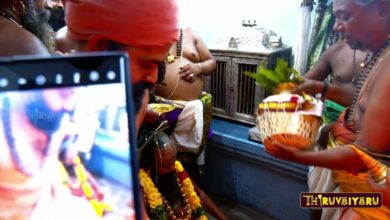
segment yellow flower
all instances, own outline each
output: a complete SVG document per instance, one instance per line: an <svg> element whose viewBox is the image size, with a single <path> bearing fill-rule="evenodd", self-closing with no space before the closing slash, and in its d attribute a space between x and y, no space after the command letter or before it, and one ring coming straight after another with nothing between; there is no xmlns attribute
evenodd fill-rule
<svg viewBox="0 0 390 220"><path fill-rule="evenodd" d="M207 220L207 217L204 215L203 215L198 218L196 219L201 220Z"/></svg>
<svg viewBox="0 0 390 220"><path fill-rule="evenodd" d="M189 197L190 199L197 198L197 196L196 192L192 191L189 195Z"/></svg>
<svg viewBox="0 0 390 220"><path fill-rule="evenodd" d="M194 198L196 199L189 200L189 203L192 210L194 210L199 207L201 206L200 199L198 198Z"/></svg>
<svg viewBox="0 0 390 220"><path fill-rule="evenodd" d="M149 181L145 181L144 187L150 188L154 188L155 187L153 183L154 182Z"/></svg>
<svg viewBox="0 0 390 220"><path fill-rule="evenodd" d="M147 180L143 178L140 178L140 185L144 187L146 186L147 182Z"/></svg>
<svg viewBox="0 0 390 220"><path fill-rule="evenodd" d="M190 195L192 191L195 191L189 187L185 188L183 186L183 191L186 195Z"/></svg>
<svg viewBox="0 0 390 220"><path fill-rule="evenodd" d="M154 184L146 172L142 169L140 169L139 174L140 183L143 191L148 201L149 206L153 209L160 205L162 205L162 200L161 195L158 191Z"/></svg>
<svg viewBox="0 0 390 220"><path fill-rule="evenodd" d="M146 195L148 195L152 193L153 193L153 188L151 187L144 187L143 190Z"/></svg>
<svg viewBox="0 0 390 220"><path fill-rule="evenodd" d="M150 193L149 195L149 199L152 200L157 200L159 196L159 193Z"/></svg>
<svg viewBox="0 0 390 220"><path fill-rule="evenodd" d="M155 187L151 187L150 190L151 190L150 193L159 193L158 189Z"/></svg>
<svg viewBox="0 0 390 220"><path fill-rule="evenodd" d="M150 201L149 204L151 209L155 209L158 205L161 205L156 201Z"/></svg>
<svg viewBox="0 0 390 220"><path fill-rule="evenodd" d="M162 200L159 193L151 193L148 198L149 203L151 208L153 209L157 207L158 205L162 204Z"/></svg>
<svg viewBox="0 0 390 220"><path fill-rule="evenodd" d="M182 165L179 161L175 161L175 167L177 172L183 172L184 170L183 166Z"/></svg>
<svg viewBox="0 0 390 220"><path fill-rule="evenodd" d="M139 174L140 183L148 203L151 209L155 209L158 205L159 206L163 204L161 195L157 188L147 173L142 169L140 169ZM199 207L201 207L201 202L199 198L194 189L194 187L190 178L186 178L181 184L182 191L185 195L192 210L195 211ZM180 162L176 161L175 164L176 172L184 172L184 169ZM197 219L203 220L207 220L207 216L203 215Z"/></svg>
<svg viewBox="0 0 390 220"><path fill-rule="evenodd" d="M140 178L147 178L148 177L146 173L142 168L141 170L140 168L139 173Z"/></svg>
<svg viewBox="0 0 390 220"><path fill-rule="evenodd" d="M198 207L201 206L201 202L199 198L197 197L198 198L194 199L194 205Z"/></svg>
<svg viewBox="0 0 390 220"><path fill-rule="evenodd" d="M194 188L190 179L188 178L186 178L183 182L182 184L184 188L189 188L187 189L193 190Z"/></svg>

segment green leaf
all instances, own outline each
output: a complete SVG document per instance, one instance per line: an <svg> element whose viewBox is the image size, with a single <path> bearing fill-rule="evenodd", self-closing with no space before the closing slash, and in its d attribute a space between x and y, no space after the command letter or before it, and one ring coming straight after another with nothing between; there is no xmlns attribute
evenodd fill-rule
<svg viewBox="0 0 390 220"><path fill-rule="evenodd" d="M157 220L166 220L168 219L166 214L165 209L162 205L158 205L157 207L151 210L151 212L152 218L150 219Z"/></svg>
<svg viewBox="0 0 390 220"><path fill-rule="evenodd" d="M299 72L292 68L289 68L290 76L291 77L289 77L292 82L296 82L298 83L303 81L303 78L300 76Z"/></svg>
<svg viewBox="0 0 390 220"><path fill-rule="evenodd" d="M276 85L276 83L268 79L268 78L261 74L257 73L253 73L246 71L245 70L244 74L254 79L255 79L256 84L261 86L264 87L269 87L271 88Z"/></svg>
<svg viewBox="0 0 390 220"><path fill-rule="evenodd" d="M268 64L268 61L266 60L262 60L259 65L259 68L266 68Z"/></svg>
<svg viewBox="0 0 390 220"><path fill-rule="evenodd" d="M272 88L278 84L270 80L265 76L260 74L257 74L256 78L257 76L257 78L256 82L262 86L264 87L268 87Z"/></svg>
<svg viewBox="0 0 390 220"><path fill-rule="evenodd" d="M205 209L201 206L200 206L196 208L194 212L194 215L198 218L203 215L206 215Z"/></svg>
<svg viewBox="0 0 390 220"><path fill-rule="evenodd" d="M267 79L272 81L276 83L280 83L281 81L280 79L274 71L269 69L259 68L258 73L266 77Z"/></svg>
<svg viewBox="0 0 390 220"><path fill-rule="evenodd" d="M289 67L287 61L281 58L277 58L276 63L274 70L265 68L267 65L266 61L261 61L258 68L256 73L252 73L247 71L244 72L244 74L254 79L257 85L263 87L266 91L271 92L274 87L281 83L288 82L299 83L303 81L303 79L297 71Z"/></svg>
<svg viewBox="0 0 390 220"><path fill-rule="evenodd" d="M289 70L288 66L288 62L281 58L277 58L276 65L277 69L278 67L285 75L287 79L288 77Z"/></svg>
<svg viewBox="0 0 390 220"><path fill-rule="evenodd" d="M281 82L285 82L289 80L288 79L287 75L283 72L279 66L276 66L275 68L275 72L278 76L279 77Z"/></svg>

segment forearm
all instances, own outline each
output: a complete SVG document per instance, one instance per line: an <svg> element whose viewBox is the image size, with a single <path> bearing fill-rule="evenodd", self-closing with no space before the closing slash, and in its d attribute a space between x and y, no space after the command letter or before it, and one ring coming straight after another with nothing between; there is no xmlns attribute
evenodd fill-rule
<svg viewBox="0 0 390 220"><path fill-rule="evenodd" d="M365 166L359 157L355 152L350 146L341 146L330 150L316 151L308 151L298 155L294 161L302 164L309 165L324 167L331 169L340 170L345 170L351 172L355 172L365 170Z"/></svg>
<svg viewBox="0 0 390 220"><path fill-rule="evenodd" d="M200 198L202 202L202 204L207 212L216 218L216 219L220 220L224 220L228 219L226 217L213 201L204 193L201 193Z"/></svg>
<svg viewBox="0 0 390 220"><path fill-rule="evenodd" d="M216 61L212 58L205 60L198 63L201 67L201 75L205 76L209 75L215 71L216 67Z"/></svg>
<svg viewBox="0 0 390 220"><path fill-rule="evenodd" d="M198 195L200 200L201 200L202 205L207 212L219 220L226 220L227 218L213 201L208 195L201 190L198 186L194 184L195 190Z"/></svg>
<svg viewBox="0 0 390 220"><path fill-rule="evenodd" d="M324 98L326 98L338 103L339 104L348 107L352 104L353 94L353 90L352 88L344 87L346 88L342 87L336 85L330 84L327 92L326 93Z"/></svg>

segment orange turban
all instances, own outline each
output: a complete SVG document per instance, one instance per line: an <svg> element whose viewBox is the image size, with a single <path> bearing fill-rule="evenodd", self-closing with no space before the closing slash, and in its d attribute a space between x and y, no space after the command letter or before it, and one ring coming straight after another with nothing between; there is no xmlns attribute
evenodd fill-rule
<svg viewBox="0 0 390 220"><path fill-rule="evenodd" d="M89 39L90 37L105 38L130 46L162 46L176 41L178 37L178 32L177 9L175 0L68 0L66 7L66 21L70 34L77 39Z"/></svg>

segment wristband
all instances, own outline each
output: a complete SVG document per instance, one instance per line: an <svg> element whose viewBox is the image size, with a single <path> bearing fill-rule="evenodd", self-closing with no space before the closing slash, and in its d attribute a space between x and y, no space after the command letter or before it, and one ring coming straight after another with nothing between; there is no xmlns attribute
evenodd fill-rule
<svg viewBox="0 0 390 220"><path fill-rule="evenodd" d="M328 90L329 86L329 85L327 81L324 81L323 89L322 89L321 93L321 97L324 98Z"/></svg>

